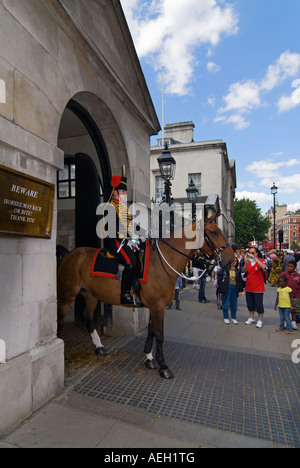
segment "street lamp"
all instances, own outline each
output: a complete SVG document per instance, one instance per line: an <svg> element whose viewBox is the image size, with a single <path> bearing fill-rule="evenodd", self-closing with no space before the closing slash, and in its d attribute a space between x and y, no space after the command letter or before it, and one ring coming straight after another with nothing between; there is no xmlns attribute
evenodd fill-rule
<svg viewBox="0 0 300 468"><path fill-rule="evenodd" d="M191 180L187 189L186 190L188 200L192 205L192 221L195 221L196 219L196 208L195 203L197 199L199 191L198 190L194 184L192 177Z"/></svg>
<svg viewBox="0 0 300 468"><path fill-rule="evenodd" d="M275 184L275 182L274 182L272 187L271 188L271 193L273 196L273 220L274 238L274 249L276 249L276 195L278 192L278 188Z"/></svg>
<svg viewBox="0 0 300 468"><path fill-rule="evenodd" d="M176 162L170 152L167 144L166 143L164 149L161 155L157 160L158 161L161 175L165 182L165 202L170 205L172 204L171 197L171 183L170 181L174 179L175 175Z"/></svg>
<svg viewBox="0 0 300 468"><path fill-rule="evenodd" d="M173 180L175 176L175 172L176 162L169 150L167 143L166 142L163 152L157 160L159 165L161 176L165 182L165 195L160 205L164 203L168 204L171 207L173 203L171 191L171 180ZM170 213L170 231L174 233L174 212L173 209ZM162 210L159 213L159 237L162 238Z"/></svg>

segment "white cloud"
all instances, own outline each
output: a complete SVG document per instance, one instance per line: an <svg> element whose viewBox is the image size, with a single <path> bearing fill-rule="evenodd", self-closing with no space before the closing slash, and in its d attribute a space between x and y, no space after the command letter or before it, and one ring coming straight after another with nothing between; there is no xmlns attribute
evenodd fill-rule
<svg viewBox="0 0 300 468"><path fill-rule="evenodd" d="M209 105L214 106L216 101L216 97L214 95L210 95L208 98L207 102Z"/></svg>
<svg viewBox="0 0 300 468"><path fill-rule="evenodd" d="M270 91L288 78L294 77L298 74L300 67L300 54L294 53L290 53L290 51L285 51L279 58L274 65L270 65L266 75L263 79L260 86L262 90Z"/></svg>
<svg viewBox="0 0 300 468"><path fill-rule="evenodd" d="M245 198L256 201L261 208L266 209L268 204L273 201L273 197L271 194L271 189L274 181L278 188L278 199L284 203L285 197L299 198L300 177L299 170L296 172L300 165L300 158L294 158L284 161L279 161L271 158L258 161L254 161L246 167L246 171L251 174L251 180L244 182L240 180L238 185L238 189L235 196L239 199ZM295 201L295 203L288 209L292 211L300 208L300 202ZM251 191L251 187L255 187L255 191ZM260 186L263 191L258 191Z"/></svg>
<svg viewBox="0 0 300 468"><path fill-rule="evenodd" d="M230 86L228 95L223 98L226 104L226 106L218 110L221 114L233 110L243 112L250 110L261 105L260 93L259 86L253 81L249 80L243 83L235 83Z"/></svg>
<svg viewBox="0 0 300 468"><path fill-rule="evenodd" d="M276 178L276 184L279 188L280 193L285 194L290 194L294 193L299 192L300 182L300 174L298 173L299 174L287 175L289 176L281 175ZM272 186L274 181L272 177L266 177L261 180L260 185L263 186L267 186L271 187Z"/></svg>
<svg viewBox="0 0 300 468"><path fill-rule="evenodd" d="M226 122L226 118L224 117L218 117L214 119L215 124L216 123L221 122Z"/></svg>
<svg viewBox="0 0 300 468"><path fill-rule="evenodd" d="M300 210L300 203L299 202L292 204L288 204L287 209L289 210L287 211L294 212L298 210Z"/></svg>
<svg viewBox="0 0 300 468"><path fill-rule="evenodd" d="M280 193L294 193L299 191L300 183L300 173L295 173L294 168L300 165L300 159L294 158L286 161L274 162L273 158L254 162L247 166L246 170L256 176L260 180L259 185L265 187L271 188L274 181L279 188Z"/></svg>
<svg viewBox="0 0 300 468"><path fill-rule="evenodd" d="M198 64L196 58L196 50L203 46L217 46L223 37L236 34L238 30L238 18L233 6L221 0L121 0L122 5L134 40L137 52L140 58L148 58L157 71L165 67L165 75L166 91L173 94L184 95L189 92L195 69Z"/></svg>
<svg viewBox="0 0 300 468"><path fill-rule="evenodd" d="M300 164L300 159L295 158L285 161L275 162L271 159L268 159L259 161L255 161L251 163L251 164L247 166L246 170L253 173L260 178L264 175L268 174L272 178L280 176L280 172L277 171L284 167L289 167L287 168L293 167Z"/></svg>
<svg viewBox="0 0 300 468"><path fill-rule="evenodd" d="M216 73L221 70L221 67L215 63L210 61L211 62L208 62L206 66L207 66L207 70L211 73Z"/></svg>
<svg viewBox="0 0 300 468"><path fill-rule="evenodd" d="M228 118L226 123L230 124L231 123L233 124L235 129L238 130L242 130L248 127L249 127L250 123L245 120L244 116L243 116L239 114L233 114Z"/></svg>
<svg viewBox="0 0 300 468"><path fill-rule="evenodd" d="M299 82L299 87L289 96L284 96L279 99L278 104L278 108L279 112L283 112L288 111L300 105L300 79L295 81Z"/></svg>
<svg viewBox="0 0 300 468"><path fill-rule="evenodd" d="M215 123L220 122L224 122L224 124L233 124L235 129L238 130L242 130L248 127L249 127L250 123L246 121L246 120L243 115L237 114L233 114L227 118L225 117L219 117L215 119L214 120Z"/></svg>
<svg viewBox="0 0 300 468"><path fill-rule="evenodd" d="M300 79L297 79L293 81L292 84L292 88L298 88L300 85Z"/></svg>
<svg viewBox="0 0 300 468"><path fill-rule="evenodd" d="M264 105L263 97L286 80L295 76L300 72L300 54L292 53L288 50L280 55L280 56L274 64L269 66L266 75L259 81L255 81L250 79L234 83L230 85L228 94L222 98L226 105L218 110L218 114L225 114L233 111L241 116L254 110ZM289 96L283 96L278 102L278 107L280 112L286 111L300 105L300 87L298 87L300 80L298 79L293 81L293 87L297 87L295 91ZM237 117L230 116L223 119L223 123L233 123L236 129L241 130L250 125L236 125Z"/></svg>
<svg viewBox="0 0 300 468"><path fill-rule="evenodd" d="M242 191L240 192L236 192L236 197L238 200L243 199L243 198L252 200L257 202L258 204L273 200L273 196L271 195L267 195L266 193L262 192L254 192L246 191Z"/></svg>

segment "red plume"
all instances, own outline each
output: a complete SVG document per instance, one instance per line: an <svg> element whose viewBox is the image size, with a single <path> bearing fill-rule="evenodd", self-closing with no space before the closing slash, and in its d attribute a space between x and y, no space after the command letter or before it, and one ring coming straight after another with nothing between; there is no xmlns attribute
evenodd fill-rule
<svg viewBox="0 0 300 468"><path fill-rule="evenodd" d="M114 188L118 187L120 185L122 177L120 176L112 176L111 185Z"/></svg>

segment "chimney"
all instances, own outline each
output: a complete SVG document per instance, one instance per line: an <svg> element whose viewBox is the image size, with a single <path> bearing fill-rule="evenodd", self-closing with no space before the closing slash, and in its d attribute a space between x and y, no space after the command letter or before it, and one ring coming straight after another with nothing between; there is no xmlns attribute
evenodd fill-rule
<svg viewBox="0 0 300 468"><path fill-rule="evenodd" d="M165 139L170 139L174 141L174 142L185 143L190 143L194 141L193 137L194 135L194 130L195 126L193 122L191 121L187 121L189 122L182 122L170 124L165 125Z"/></svg>

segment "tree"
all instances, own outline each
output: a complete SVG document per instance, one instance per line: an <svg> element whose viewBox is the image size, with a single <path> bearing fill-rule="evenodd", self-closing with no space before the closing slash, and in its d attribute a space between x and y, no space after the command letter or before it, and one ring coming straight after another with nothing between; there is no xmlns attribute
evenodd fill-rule
<svg viewBox="0 0 300 468"><path fill-rule="evenodd" d="M262 215L261 209L257 206L256 202L248 199L237 200L236 198L234 206L234 213L236 229L236 243L242 246L247 247L250 242L255 241L263 241L267 238L267 234L272 224L270 220Z"/></svg>
<svg viewBox="0 0 300 468"><path fill-rule="evenodd" d="M299 249L299 245L295 242L297 241L293 240L290 246L290 249L296 251L300 250Z"/></svg>

